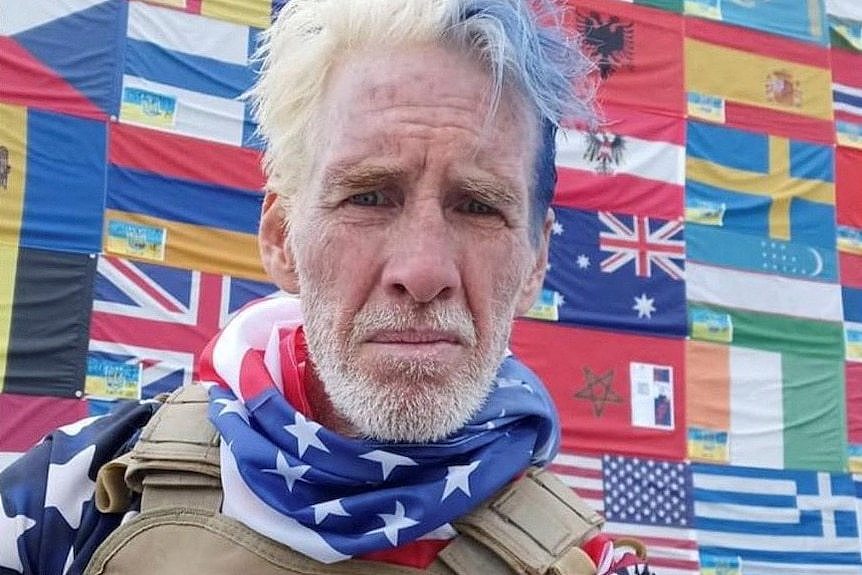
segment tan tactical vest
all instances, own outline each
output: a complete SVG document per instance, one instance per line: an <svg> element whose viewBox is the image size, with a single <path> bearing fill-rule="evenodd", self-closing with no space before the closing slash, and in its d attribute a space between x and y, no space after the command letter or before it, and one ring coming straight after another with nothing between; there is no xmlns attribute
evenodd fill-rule
<svg viewBox="0 0 862 575"><path fill-rule="evenodd" d="M203 386L188 386L176 391L154 415L132 451L100 468L96 488L96 506L104 513L126 512L135 492L142 493L141 513L117 528L94 553L84 575L192 575L196 574L293 575L538 575L594 575L596 567L578 545L598 532L604 520L550 472L535 468L470 513L453 523L459 534L439 555L436 561L426 570L361 560L350 560L330 565L320 563L258 533L219 512L222 497L219 466L219 434L207 419L207 396Z"/></svg>

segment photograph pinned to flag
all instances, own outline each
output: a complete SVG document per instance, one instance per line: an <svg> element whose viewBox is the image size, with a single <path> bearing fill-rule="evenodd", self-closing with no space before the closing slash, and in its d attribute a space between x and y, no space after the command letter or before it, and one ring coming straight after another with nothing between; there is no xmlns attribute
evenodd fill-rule
<svg viewBox="0 0 862 575"><path fill-rule="evenodd" d="M862 323L850 322L845 322L844 330L845 334L845 343L846 361L862 362Z"/></svg>
<svg viewBox="0 0 862 575"><path fill-rule="evenodd" d="M675 430L673 398L673 367L646 363L630 362L632 426L669 430Z"/></svg>
<svg viewBox="0 0 862 575"><path fill-rule="evenodd" d="M700 575L742 575L742 560L737 556L724 555L726 556L707 554L701 554L700 558L701 568Z"/></svg>
<svg viewBox="0 0 862 575"><path fill-rule="evenodd" d="M848 469L850 473L858 474L862 472L862 445L858 444L854 444L850 443L847 450L848 456Z"/></svg>
<svg viewBox="0 0 862 575"><path fill-rule="evenodd" d="M688 91L686 96L687 110L689 116L707 121L723 124L726 122L726 111L724 98L693 91Z"/></svg>
<svg viewBox="0 0 862 575"><path fill-rule="evenodd" d="M167 231L163 228L158 228L136 224L119 220L109 219L108 224L108 229L106 245L106 251L119 255L134 257L155 261L164 261Z"/></svg>
<svg viewBox="0 0 862 575"><path fill-rule="evenodd" d="M177 110L177 97L133 86L124 86L121 107L121 116L129 123L155 128L170 129L175 125Z"/></svg>
<svg viewBox="0 0 862 575"><path fill-rule="evenodd" d="M689 311L690 323L690 334L692 339L722 343L731 343L733 340L733 322L730 314L722 311L701 307L691 306Z"/></svg>
<svg viewBox="0 0 862 575"><path fill-rule="evenodd" d="M556 291L547 289L543 289L537 297L532 306L524 316L529 318L555 322L559 321L559 307L562 302L562 294Z"/></svg>

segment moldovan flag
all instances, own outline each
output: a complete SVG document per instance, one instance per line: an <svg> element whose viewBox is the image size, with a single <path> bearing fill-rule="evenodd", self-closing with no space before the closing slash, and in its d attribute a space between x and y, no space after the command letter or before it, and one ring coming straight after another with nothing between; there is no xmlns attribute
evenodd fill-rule
<svg viewBox="0 0 862 575"><path fill-rule="evenodd" d="M683 117L684 109L682 46L683 42L683 19L681 15L626 3L601 0L569 0L570 9L566 15L566 26L577 32L582 41L583 50L596 61L599 86L598 97L601 102L626 108L663 113Z"/></svg>
<svg viewBox="0 0 862 575"><path fill-rule="evenodd" d="M122 52L117 31L125 14L125 2L112 0L0 0L0 101L52 110L79 116L104 119L116 111L116 72Z"/></svg>
<svg viewBox="0 0 862 575"><path fill-rule="evenodd" d="M827 20L822 0L787 0L775 2L740 2L736 1L724 2L713 0L685 0L685 14L721 21L730 24L747 27L804 41L824 45L828 43ZM736 33L728 30L729 35Z"/></svg>
<svg viewBox="0 0 862 575"><path fill-rule="evenodd" d="M272 18L273 4L272 0L146 0L148 3L167 7L216 19L263 28L268 27Z"/></svg>
<svg viewBox="0 0 862 575"><path fill-rule="evenodd" d="M834 152L832 147L788 138L698 122L689 122L686 165L686 218L688 222L751 235L764 240L771 239L795 242L834 251L835 223Z"/></svg>
<svg viewBox="0 0 862 575"><path fill-rule="evenodd" d="M256 238L262 195L260 191L263 180L256 151L114 123L111 129L110 164L108 170L108 190L104 234L105 251L111 254L171 266L264 281L266 277L259 259Z"/></svg>
<svg viewBox="0 0 862 575"><path fill-rule="evenodd" d="M834 141L829 49L813 44L807 44L764 33L692 18L686 21L685 56L685 76L689 117L765 132L790 138L804 139L829 144Z"/></svg>
<svg viewBox="0 0 862 575"><path fill-rule="evenodd" d="M840 357L818 357L807 354L807 347L802 341L797 348L776 349L765 341L775 324L791 322L760 317L758 327L763 330L749 339L763 338L760 348L690 340L686 349L686 413L688 432L688 455L690 459L726 464L776 468L792 468L842 471L846 465L843 390L843 363ZM801 327L811 331L824 327L814 324Z"/></svg>
<svg viewBox="0 0 862 575"><path fill-rule="evenodd" d="M256 48L258 29L132 1L129 9L119 121L237 146L257 147L259 143L254 134L255 126L250 116L249 105L240 98L252 85L255 76L249 59Z"/></svg>
<svg viewBox="0 0 862 575"><path fill-rule="evenodd" d="M858 74L862 66L862 51L851 51L838 48L833 48L831 52L832 64L832 93L836 130L836 138L839 145L862 148L862 75ZM862 22L859 27L862 32Z"/></svg>
<svg viewBox="0 0 862 575"><path fill-rule="evenodd" d="M0 242L8 245L88 254L100 251L102 218L105 194L105 165L106 129L105 122L0 103Z"/></svg>
<svg viewBox="0 0 862 575"><path fill-rule="evenodd" d="M0 392L30 395L49 395L73 397L80 391L84 372L95 263L95 258L88 255L41 250L0 244Z"/></svg>
<svg viewBox="0 0 862 575"><path fill-rule="evenodd" d="M680 339L643 336L562 326L528 320L517 320L511 342L514 353L537 373L552 395L561 419L563 449L601 454L607 452L681 460L685 457L684 388L684 341Z"/></svg>
<svg viewBox="0 0 862 575"><path fill-rule="evenodd" d="M574 128L559 130L557 140L558 183L554 199L555 204L587 210L604 211L632 214L642 214L669 220L683 216L684 173L685 167L685 121L673 116L651 114L607 105L602 108L607 120L601 129Z"/></svg>

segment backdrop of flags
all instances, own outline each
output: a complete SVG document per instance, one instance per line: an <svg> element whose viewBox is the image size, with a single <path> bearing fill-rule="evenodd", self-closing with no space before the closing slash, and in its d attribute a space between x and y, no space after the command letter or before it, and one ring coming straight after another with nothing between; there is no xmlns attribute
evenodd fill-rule
<svg viewBox="0 0 862 575"><path fill-rule="evenodd" d="M553 464L573 489L607 517L611 534L645 539L655 571L664 575L768 573L857 573L860 566L859 516L862 474L862 193L862 9L855 0L570 0L566 24L595 60L602 120L595 126L566 125L557 138L559 178L546 282L528 317L517 321L510 346L545 380L560 410L564 451ZM286 0L0 0L0 465L58 425L108 410L118 401L154 395L195 379L195 358L204 342L247 302L276 292L261 269L254 238L261 199L260 145L242 95L254 79L253 54L259 35Z"/></svg>

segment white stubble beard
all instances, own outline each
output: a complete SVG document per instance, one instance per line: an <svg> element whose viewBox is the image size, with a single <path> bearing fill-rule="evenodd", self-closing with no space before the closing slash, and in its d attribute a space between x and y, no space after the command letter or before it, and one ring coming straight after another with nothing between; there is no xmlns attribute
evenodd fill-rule
<svg viewBox="0 0 862 575"><path fill-rule="evenodd" d="M355 315L348 334L337 334L338 320L336 306L319 291L306 284L302 289L302 302L308 348L319 377L334 408L360 435L374 440L416 443L442 439L461 429L483 405L491 389L495 375L506 352L515 304L496 297L495 310L500 312L493 317L486 349L478 348L475 324L470 314L453 303L443 302L406 307L390 306L365 307ZM375 377L360 364L359 347L364 335L380 330L404 330L418 327L460 334L468 351L468 359L457 366L443 365L432 359L408 360L386 357L374 367L381 376Z"/></svg>

